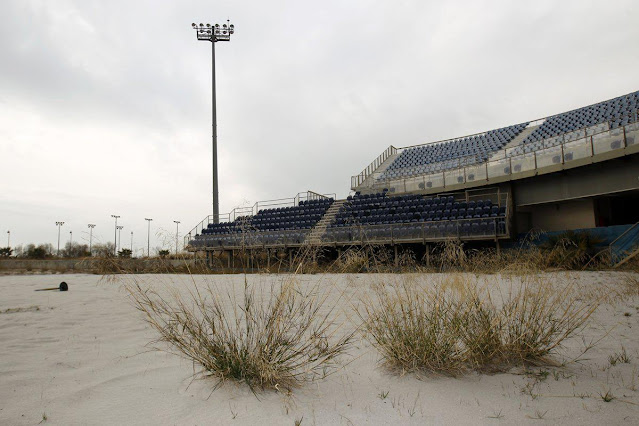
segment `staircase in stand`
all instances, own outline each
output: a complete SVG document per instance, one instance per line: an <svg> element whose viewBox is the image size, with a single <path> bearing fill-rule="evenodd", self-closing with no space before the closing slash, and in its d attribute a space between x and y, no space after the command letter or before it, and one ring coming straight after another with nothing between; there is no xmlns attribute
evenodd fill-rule
<svg viewBox="0 0 639 426"><path fill-rule="evenodd" d="M334 201L324 215L318 222L308 235L305 241L305 244L310 245L319 245L322 243L321 238L325 232L328 226L335 218L342 205L344 204L346 200L337 200L339 201Z"/></svg>

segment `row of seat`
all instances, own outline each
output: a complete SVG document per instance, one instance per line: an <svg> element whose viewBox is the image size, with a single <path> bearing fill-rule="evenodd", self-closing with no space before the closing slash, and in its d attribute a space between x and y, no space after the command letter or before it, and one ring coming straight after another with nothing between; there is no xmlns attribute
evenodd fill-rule
<svg viewBox="0 0 639 426"><path fill-rule="evenodd" d="M307 230L312 229L324 215L333 202L333 198L324 198L316 200L308 200L301 201L297 206L281 207L269 209L262 209L255 215L238 217L232 222L213 223L208 225L208 227L202 230L202 235L231 235L247 233L251 233L257 230L262 231Z"/></svg>
<svg viewBox="0 0 639 426"><path fill-rule="evenodd" d="M415 224L397 226L333 228L327 230L322 239L326 242L338 242L384 240L419 240L432 238L487 237L502 236L506 235L506 223L505 218L493 218L495 219L464 220L464 221Z"/></svg>
<svg viewBox="0 0 639 426"><path fill-rule="evenodd" d="M389 196L385 191L381 193L349 196L336 215L334 220L329 224L328 228L334 228L349 227L355 225L387 225L399 223L445 221L454 220L504 217L506 213L506 206L493 205L491 199L466 201L462 200L456 201L453 196L435 197L427 197L417 194L409 194L394 196Z"/></svg>
<svg viewBox="0 0 639 426"><path fill-rule="evenodd" d="M191 244L197 247L226 247L276 245L278 244L291 245L304 243L309 231L289 231L287 232L263 232L241 233L218 235L202 235L194 239Z"/></svg>
<svg viewBox="0 0 639 426"><path fill-rule="evenodd" d="M380 176L377 180L392 179L445 170L486 161L492 153L502 148L513 139L526 127L528 123L522 123L517 125L490 131L486 133L439 143L404 149Z"/></svg>
<svg viewBox="0 0 639 426"><path fill-rule="evenodd" d="M639 91L630 94L549 117L523 141L523 145L578 130L598 125L602 123L610 123L610 128L616 128L637 120L637 110L639 107Z"/></svg>

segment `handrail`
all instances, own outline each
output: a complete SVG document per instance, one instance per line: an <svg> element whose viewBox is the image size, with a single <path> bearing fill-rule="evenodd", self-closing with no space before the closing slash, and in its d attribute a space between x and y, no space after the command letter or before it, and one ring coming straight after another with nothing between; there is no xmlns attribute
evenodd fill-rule
<svg viewBox="0 0 639 426"><path fill-rule="evenodd" d="M351 188L354 188L364 182L368 176L372 174L386 159L397 152L397 148L391 145L372 162L359 174L351 177Z"/></svg>
<svg viewBox="0 0 639 426"><path fill-rule="evenodd" d="M512 163L525 158L533 158L535 165L533 169L541 168L538 164L538 157L545 152L552 150L561 150L561 165L567 161L564 155L567 145L583 140L590 144L591 156L598 154L595 150L593 140L606 133L615 132L622 132L623 143L620 148L628 147L627 138L627 131L636 131L627 127L639 124L639 108L621 116L635 119L623 126L611 128L611 121L603 122L588 128L577 129L584 132L593 127L606 123L609 129L580 138L556 143L560 139L565 135L575 133L576 131L567 132L550 138L540 140L542 147L536 150L511 156L506 156L505 150L501 150L502 155L492 158L488 161L472 165L435 172L425 173L393 179L388 177L380 178L383 173L367 187L373 188L390 187L394 185L406 185L417 180L424 183L430 178L441 179L444 183L436 188L444 187L452 185L445 183L445 178L461 176L463 181L453 183L454 185L468 182L467 177L469 173L474 173L478 167L484 168L485 180L493 176L489 176L489 167L506 161L508 171L502 175L510 175L520 172L516 170L513 173ZM552 139L556 144L546 143Z"/></svg>

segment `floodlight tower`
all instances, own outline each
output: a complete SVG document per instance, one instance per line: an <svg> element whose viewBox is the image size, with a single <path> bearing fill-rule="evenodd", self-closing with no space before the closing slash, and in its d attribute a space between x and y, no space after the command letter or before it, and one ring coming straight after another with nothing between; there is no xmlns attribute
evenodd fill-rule
<svg viewBox="0 0 639 426"><path fill-rule="evenodd" d="M150 218L145 218L145 219L148 223L147 243L147 257L150 257L150 222L154 219Z"/></svg>
<svg viewBox="0 0 639 426"><path fill-rule="evenodd" d="M213 218L214 223L219 223L219 217L218 180L217 153L217 135L216 112L216 95L215 72L215 43L219 41L230 41L230 37L234 32L234 25L227 20L227 23L221 26L218 24L201 24L192 23L192 28L196 30L197 39L201 41L207 41L211 42L212 50L212 170Z"/></svg>
<svg viewBox="0 0 639 426"><path fill-rule="evenodd" d="M118 215L111 215L111 217L115 219L114 241L114 255L117 256L117 226L118 228L117 221L119 217L120 219L120 216Z"/></svg>
<svg viewBox="0 0 639 426"><path fill-rule="evenodd" d="M178 248L179 224L182 222L174 220L174 223L176 223L176 256L178 252Z"/></svg>
<svg viewBox="0 0 639 426"><path fill-rule="evenodd" d="M116 228L118 232L118 242L117 247L118 249L121 242L121 231L123 228L123 226L117 226Z"/></svg>
<svg viewBox="0 0 639 426"><path fill-rule="evenodd" d="M94 229L96 225L94 224L88 224L88 228L90 229L90 240L89 253L91 257L92 255L92 233L93 227Z"/></svg>
<svg viewBox="0 0 639 426"><path fill-rule="evenodd" d="M65 222L61 221L56 221L56 226L58 226L58 240L57 253L58 258L59 256L60 238L60 229L62 225L64 225Z"/></svg>
<svg viewBox="0 0 639 426"><path fill-rule="evenodd" d="M7 247L8 248L12 247L10 245L10 230L7 230L7 236L8 240Z"/></svg>

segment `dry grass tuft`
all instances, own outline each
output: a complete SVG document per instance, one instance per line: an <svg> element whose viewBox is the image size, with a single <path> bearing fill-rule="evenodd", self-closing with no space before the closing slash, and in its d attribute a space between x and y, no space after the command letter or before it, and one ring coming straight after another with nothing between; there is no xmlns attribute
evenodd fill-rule
<svg viewBox="0 0 639 426"><path fill-rule="evenodd" d="M491 294L468 276L459 275L430 286L403 280L393 284L376 286L373 297L364 297L358 313L363 322L369 340L381 353L384 365L402 372L431 372L455 375L467 370L498 370L510 365L553 363L549 358L561 345L563 341L579 331L596 308L598 303L589 303L580 299L570 286L557 287L537 277L523 277L519 285L513 285L509 293L500 295L496 303Z"/></svg>
<svg viewBox="0 0 639 426"><path fill-rule="evenodd" d="M338 302L330 296L330 291L323 291L318 284L305 290L294 282L283 282L258 290L246 282L238 297L232 288L224 292L210 286L201 291L196 286L191 292L184 289L169 291L168 295L143 287L137 282L126 287L137 309L144 313L146 321L160 334L153 348L175 353L200 365L222 382L230 379L246 383L252 388L290 389L306 381L331 374L339 365L338 358L346 352L350 346L354 332L343 332L338 325L338 319L327 305L328 299L333 307Z"/></svg>

